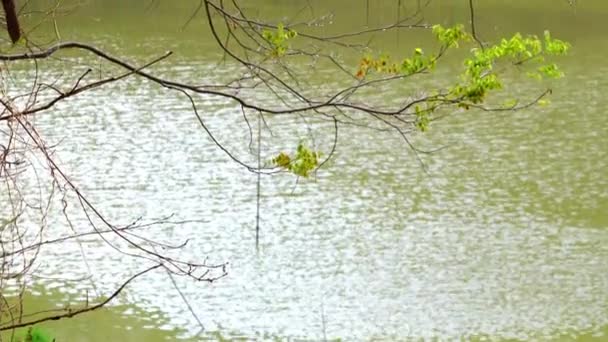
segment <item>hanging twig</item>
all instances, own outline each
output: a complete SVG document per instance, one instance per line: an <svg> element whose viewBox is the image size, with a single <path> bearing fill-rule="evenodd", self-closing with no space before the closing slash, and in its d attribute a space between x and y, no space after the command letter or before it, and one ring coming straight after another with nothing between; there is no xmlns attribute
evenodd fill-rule
<svg viewBox="0 0 608 342"><path fill-rule="evenodd" d="M257 182L256 207L256 241L255 239L256 247L256 251L259 251L259 242L260 220L260 215L261 193L261 134L262 116L260 112L258 115L258 125L257 148L257 159L258 163Z"/></svg>
<svg viewBox="0 0 608 342"><path fill-rule="evenodd" d="M470 19L471 25L471 33L474 39L478 44L482 50L484 49L484 45L480 39L479 39L476 31L475 20L475 16L473 0L469 0Z"/></svg>

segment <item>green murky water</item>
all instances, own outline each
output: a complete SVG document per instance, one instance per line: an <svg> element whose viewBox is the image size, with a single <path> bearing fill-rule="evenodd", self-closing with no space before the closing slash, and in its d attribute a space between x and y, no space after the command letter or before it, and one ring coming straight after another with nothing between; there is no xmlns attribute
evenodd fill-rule
<svg viewBox="0 0 608 342"><path fill-rule="evenodd" d="M552 105L508 114L471 112L447 118L413 141L423 148L447 147L424 158L430 170L426 175L399 137L348 126L342 129L335 159L311 181L301 182L293 193L295 179L286 174L263 180L261 254L254 254L255 177L232 163L201 131L183 99L135 78L69 101L38 120L39 130L52 142L62 142L57 152L77 183L102 206L108 217L124 222L139 216L154 217L175 213L179 219L195 219L199 222L150 228L144 235L176 242L192 238L182 257L231 263L228 277L212 285L178 281L207 330L256 340L274 337L319 340L324 336L347 340L468 339L604 341L608 339L608 125L606 116L608 84L607 2L581 1L574 7L566 1L482 1L476 10L481 38L490 40L515 32L541 34L546 29L573 44L572 55L559 61L568 77L553 83ZM58 20L61 39L87 41L134 61L145 61L170 49L176 55L153 70L157 73L195 82L222 79L231 74L230 64L217 66L220 56L200 16L183 28L197 1L90 1ZM201 330L163 272L157 272L135 282L114 306L102 312L46 326L62 341L159 341L193 337ZM98 239L89 239L86 260L94 272L87 271L76 243L42 251L49 261L39 270L43 275L90 276L100 293L109 293L115 284L142 267L119 256ZM333 26L315 28L329 33L390 22L396 18L395 1L371 1L368 20L365 1L310 1L316 15L334 12ZM199 99L206 119L219 139L241 156L248 157L248 135L239 110L220 100ZM275 136L264 135L264 153L268 156L309 134L300 119L268 118ZM417 45L430 45L430 35L404 31L374 38L374 47L398 57ZM278 22L302 9L304 1L255 1L246 4L247 11ZM68 293L79 301L90 288L89 282L66 290L53 281L38 281L49 293L34 300L33 308L51 307ZM448 24L468 21L467 7L440 0L427 11L426 18ZM315 143L325 152L332 146L331 130L323 123L314 123ZM441 82L459 72L455 57L428 83ZM530 95L532 83L524 83L504 97ZM334 75L320 72L317 86L338 82ZM62 217L56 217L53 234L69 233ZM390 102L401 94L384 88L376 95ZM82 55L71 72L97 59ZM403 16L416 5L416 1L404 1ZM57 72L55 62L48 62L49 76ZM49 35L52 27L42 27L39 36ZM346 55L342 58L355 61L359 56ZM48 2L38 1L31 6L43 6Z"/></svg>

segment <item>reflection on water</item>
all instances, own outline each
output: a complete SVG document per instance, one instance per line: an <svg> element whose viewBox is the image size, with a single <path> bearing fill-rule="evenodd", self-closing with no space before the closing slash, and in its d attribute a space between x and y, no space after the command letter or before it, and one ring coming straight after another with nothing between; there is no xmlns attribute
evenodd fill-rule
<svg viewBox="0 0 608 342"><path fill-rule="evenodd" d="M58 341L81 342L92 342L115 341L127 342L146 341L174 341L183 331L168 323L163 313L157 310L145 311L130 303L129 305L118 305L93 311L80 316L40 324L36 326ZM70 306L75 309L86 304L73 298L75 297L56 291L48 291L37 287L31 292L25 294L23 302L26 309L23 317L28 319L41 318L33 313L41 312L59 314L59 311L52 312L59 309L58 303L71 303ZM3 341L9 341L10 333L3 333L1 337ZM15 335L19 337L22 331L17 331ZM9 298L10 305L16 298Z"/></svg>
<svg viewBox="0 0 608 342"><path fill-rule="evenodd" d="M229 277L209 285L177 280L207 329L242 332L245 336L262 338L262 333L310 340L341 337L347 340L434 338L442 340L480 336L509 339L559 338L601 339L608 323L608 134L604 112L608 82L597 77L608 71L604 65L591 72L580 55L564 67L571 78L555 85L551 106L510 114L469 113L437 123L428 135L415 138L418 145L447 148L424 158L430 170L426 175L399 137L348 126L342 129L335 159L312 180L300 181L296 188L293 176L280 175L263 179L261 252L254 253L255 177L229 160L200 129L185 100L139 80L131 80L96 92L94 96L76 98L38 119L39 130L53 143L62 141L57 154L76 183L114 220L125 223L138 216L153 218L176 213L176 219L195 219L199 222L158 226L141 233L149 237L176 243L190 238L189 246L179 256L185 259L230 262ZM163 272L150 274L132 284L123 300L168 318L167 325L188 330L180 336L193 336L200 329ZM116 283L145 267L120 256L98 239L90 239L86 258L99 294L109 293ZM246 148L249 138L239 110L216 99L198 99L205 109L204 117L219 139L243 158L255 159ZM44 276L59 272L72 278L89 275L77 243L67 243L60 249L43 249L46 268L40 269ZM308 132L300 119L268 118L273 134L263 133L266 158L282 148L291 148ZM159 72L178 74L183 79L212 73L214 66L188 61ZM316 146L327 152L333 140L329 126L316 122L313 127ZM69 233L62 217L51 218L56 234ZM90 284L81 284L80 296ZM73 208L74 217L85 218ZM598 61L590 52L588 61Z"/></svg>

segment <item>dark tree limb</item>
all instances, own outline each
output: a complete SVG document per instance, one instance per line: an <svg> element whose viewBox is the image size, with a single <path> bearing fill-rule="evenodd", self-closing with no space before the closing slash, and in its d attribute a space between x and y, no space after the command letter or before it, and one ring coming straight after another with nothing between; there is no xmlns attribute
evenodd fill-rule
<svg viewBox="0 0 608 342"><path fill-rule="evenodd" d="M13 43L15 43L21 38L21 33L18 19L15 7L14 0L2 0L2 3L5 14L7 29L10 37Z"/></svg>

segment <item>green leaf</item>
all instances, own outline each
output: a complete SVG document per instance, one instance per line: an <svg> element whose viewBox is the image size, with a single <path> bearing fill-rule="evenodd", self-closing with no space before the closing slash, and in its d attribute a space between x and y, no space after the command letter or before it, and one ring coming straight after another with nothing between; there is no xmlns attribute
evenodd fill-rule
<svg viewBox="0 0 608 342"><path fill-rule="evenodd" d="M288 40L295 38L297 36L297 32L289 29L286 29L282 23L279 23L275 31L266 29L262 33L262 37L267 41L271 48L270 55L274 57L280 57L284 55L287 51L289 47L288 44Z"/></svg>
<svg viewBox="0 0 608 342"><path fill-rule="evenodd" d="M287 170L298 176L304 177L308 177L313 170L319 165L319 159L321 156L320 152L313 151L307 147L303 143L299 143L296 149L296 154L292 157L283 152L279 153L276 157L272 159L272 163L276 166Z"/></svg>

